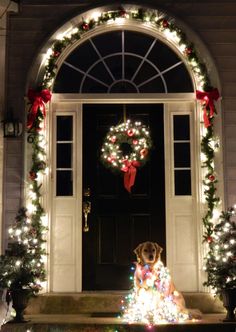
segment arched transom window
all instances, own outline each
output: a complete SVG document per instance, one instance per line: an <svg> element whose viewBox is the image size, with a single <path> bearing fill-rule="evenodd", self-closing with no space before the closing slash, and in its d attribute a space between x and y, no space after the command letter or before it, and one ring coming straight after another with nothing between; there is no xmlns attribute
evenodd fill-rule
<svg viewBox="0 0 236 332"><path fill-rule="evenodd" d="M183 61L171 48L155 37L143 33L126 30L117 30L97 35L87 39L76 48L65 60L59 70L54 85L54 92L59 93L161 93L193 92L193 86L191 77Z"/></svg>

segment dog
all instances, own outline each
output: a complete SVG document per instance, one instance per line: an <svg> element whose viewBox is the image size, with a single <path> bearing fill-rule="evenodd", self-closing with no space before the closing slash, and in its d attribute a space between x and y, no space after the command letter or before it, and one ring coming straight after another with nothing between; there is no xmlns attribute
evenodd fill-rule
<svg viewBox="0 0 236 332"><path fill-rule="evenodd" d="M181 293L177 291L173 282L169 274L161 261L161 253L163 250L157 243L148 241L138 245L134 251L136 255L137 259L136 267L134 275L134 286L138 295L145 290L155 289L159 297L159 302L165 298L171 298L173 302L178 307L180 311L186 311L185 301ZM163 272L167 274L164 280L162 280L161 275L163 275Z"/></svg>

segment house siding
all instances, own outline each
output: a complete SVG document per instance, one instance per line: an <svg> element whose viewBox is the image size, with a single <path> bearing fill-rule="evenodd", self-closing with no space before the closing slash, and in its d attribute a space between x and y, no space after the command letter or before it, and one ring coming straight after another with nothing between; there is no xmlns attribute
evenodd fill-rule
<svg viewBox="0 0 236 332"><path fill-rule="evenodd" d="M152 1L122 1L123 4L132 2L138 5L161 9L185 23L196 33L205 44L215 62L219 74L222 97L222 104L224 171L225 205L230 205L236 203L236 114L235 110L236 105L236 0L227 1L197 0L193 1L177 0L154 0ZM13 107L16 115L24 122L25 116L25 107L24 96L27 89L27 84L31 85L32 82L28 81L29 72L38 54L49 38L59 27L75 16L91 8L109 4L109 1L53 0L21 0L19 13L10 13L8 17L7 28L6 87L6 107ZM3 217L5 230L7 228L23 199L23 189L22 180L24 172L23 151L24 137L14 140L6 140L5 152L4 183L4 210ZM217 79L212 84L217 85Z"/></svg>

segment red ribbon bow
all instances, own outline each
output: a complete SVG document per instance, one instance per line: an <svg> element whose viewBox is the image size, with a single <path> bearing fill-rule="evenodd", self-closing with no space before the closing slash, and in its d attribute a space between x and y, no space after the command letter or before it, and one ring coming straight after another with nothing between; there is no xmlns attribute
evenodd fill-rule
<svg viewBox="0 0 236 332"><path fill-rule="evenodd" d="M203 116L204 124L206 128L210 126L211 126L210 118L212 118L216 112L214 104L215 103L213 102L218 100L220 96L219 92L217 88L215 88L210 91L206 92L205 92L197 90L196 93L196 98L204 103L204 107L203 112L204 112ZM208 113L209 110L209 115Z"/></svg>
<svg viewBox="0 0 236 332"><path fill-rule="evenodd" d="M51 100L52 95L50 91L46 89L42 90L43 91L38 92L32 89L29 89L28 91L28 95L27 95L30 102L32 104L30 108L27 120L27 128L30 129L33 127L39 109L42 112L44 119L46 115L46 110L45 105L47 102Z"/></svg>
<svg viewBox="0 0 236 332"><path fill-rule="evenodd" d="M131 161L125 160L123 165L121 169L124 173L125 171L124 178L124 186L128 192L131 192L131 187L134 185L136 176L136 171L137 173L136 167L139 167L140 165L141 164L137 161Z"/></svg>

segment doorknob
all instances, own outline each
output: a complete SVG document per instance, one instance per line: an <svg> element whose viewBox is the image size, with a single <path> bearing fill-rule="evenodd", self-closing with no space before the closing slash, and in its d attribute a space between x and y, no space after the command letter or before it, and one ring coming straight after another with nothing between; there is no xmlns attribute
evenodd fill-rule
<svg viewBox="0 0 236 332"><path fill-rule="evenodd" d="M88 218L89 213L91 213L91 201L89 200L90 194L90 188L86 188L85 190L84 188L84 196L85 198L83 202L83 209L84 221L84 225L83 230L84 232L88 232L89 231Z"/></svg>

